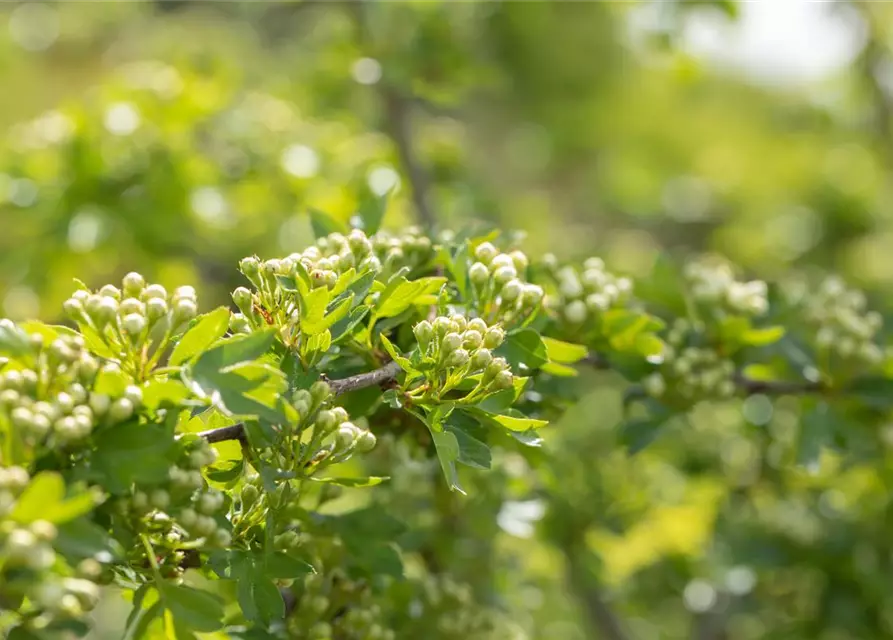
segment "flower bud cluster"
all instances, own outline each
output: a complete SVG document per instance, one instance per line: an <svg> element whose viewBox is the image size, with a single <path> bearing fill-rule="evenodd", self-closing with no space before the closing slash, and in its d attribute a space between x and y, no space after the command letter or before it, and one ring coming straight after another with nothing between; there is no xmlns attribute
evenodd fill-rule
<svg viewBox="0 0 893 640"><path fill-rule="evenodd" d="M113 425L129 419L142 402L142 390L134 385L128 386L120 397L114 398L91 390L100 365L86 350L83 339L76 335L63 335L47 343L39 334L32 334L33 366L19 369L9 368L0 374L0 415L5 415L24 443L31 447L43 445L66 447L84 441L98 424ZM117 368L117 365L110 364L106 367Z"/></svg>
<svg viewBox="0 0 893 640"><path fill-rule="evenodd" d="M6 519L15 507L17 500L27 486L30 479L28 472L22 467L0 468L0 559L0 601L8 602L24 597L31 601L44 625L56 619L69 619L82 617L96 606L99 598L99 588L94 579L98 578L102 570L87 573L65 566L65 561L55 550L53 544L58 536L56 527L48 521L38 520L25 525ZM98 565L97 560L89 559L91 565ZM70 577L60 575L60 570ZM82 575L71 576L74 572Z"/></svg>
<svg viewBox="0 0 893 640"><path fill-rule="evenodd" d="M836 355L843 360L857 361L870 365L879 364L884 359L884 350L877 344L876 337L883 324L882 314L867 309L867 301L863 292L849 287L838 277L832 276L824 280L814 293L806 297L803 303L805 319L815 331L815 342L819 348Z"/></svg>
<svg viewBox="0 0 893 640"><path fill-rule="evenodd" d="M503 254L491 242L483 242L475 248L474 255L475 261L469 269L469 278L476 295L476 310L490 323L501 322L507 326L521 323L539 309L544 297L543 287L527 282L526 276L529 260L523 252L516 250Z"/></svg>
<svg viewBox="0 0 893 640"><path fill-rule="evenodd" d="M439 640L463 640L467 638L506 638L515 636L509 620L497 612L475 602L473 592L469 585L458 582L446 574L427 574L420 578L412 590L413 598L407 602L406 610L401 613L402 623L399 628L402 636L435 638Z"/></svg>
<svg viewBox="0 0 893 640"><path fill-rule="evenodd" d="M409 226L399 236L386 231L379 231L370 238L374 254L381 264L382 275L386 278L406 266L413 270L429 264L435 255L436 247L428 236L426 236L421 228L414 226Z"/></svg>
<svg viewBox="0 0 893 640"><path fill-rule="evenodd" d="M729 398L736 393L735 376L735 366L731 359L721 357L715 350L690 345L697 334L692 332L692 326L687 320L678 319L668 333L663 361L659 370L646 377L642 382L645 392L652 397L661 398L672 394L688 403L714 398Z"/></svg>
<svg viewBox="0 0 893 640"><path fill-rule="evenodd" d="M624 306L630 299L634 285L630 278L617 276L606 270L604 261L596 256L584 260L582 271L570 265L559 268L547 260L547 266L551 266L557 292L554 296L550 296L547 305L566 322L572 325L581 325L610 309Z"/></svg>
<svg viewBox="0 0 893 640"><path fill-rule="evenodd" d="M287 620L288 637L312 640L332 640L340 638L349 638L357 640L393 640L396 636L384 620L381 607L375 603L375 594L365 581L352 579L340 568L344 547L340 539L310 538L301 542L305 551L312 551L323 569L318 573L308 575L291 586L296 593L296 607Z"/></svg>
<svg viewBox="0 0 893 640"><path fill-rule="evenodd" d="M461 381L471 376L480 376L478 386L468 396L511 388L513 384L513 377L508 363L504 358L493 355L493 351L501 345L505 338L505 331L498 325L489 325L480 318L467 319L464 315L456 313L449 316L438 316L431 321L423 320L415 325L413 329L418 345L418 351L421 362L427 364L429 384L431 388L440 388L441 392L452 388Z"/></svg>
<svg viewBox="0 0 893 640"><path fill-rule="evenodd" d="M135 347L148 343L151 330L159 326L170 332L192 320L197 314L196 290L190 286L179 287L171 295L161 284L148 284L140 273L131 272L124 277L121 288L109 284L92 293L86 290L77 290L63 305L64 312L76 323L93 327L107 342Z"/></svg>
<svg viewBox="0 0 893 640"><path fill-rule="evenodd" d="M694 300L699 303L734 315L760 316L768 310L767 286L765 282L760 280L746 281L738 281L730 264L720 260L704 259L688 263L685 269L685 276Z"/></svg>
<svg viewBox="0 0 893 640"><path fill-rule="evenodd" d="M300 425L302 430L312 429L313 434L309 442L319 445L316 450L299 449L300 456L309 460L311 473L331 464L347 461L354 453L369 453L377 444L376 436L370 431L359 427L349 420L349 416L342 406L330 406L333 395L328 384L320 380L308 390L299 390L294 393L292 403L299 416Z"/></svg>
<svg viewBox="0 0 893 640"><path fill-rule="evenodd" d="M231 542L231 533L219 525L218 516L222 515L225 502L223 493L207 486L201 472L202 468L216 461L216 451L203 440L195 440L188 443L180 453L178 461L169 468L167 482L148 486L135 486L128 497L120 499L115 506L118 514L130 522L136 531L148 531L159 538L156 548L167 546L176 548L185 542L203 540L206 547L227 547ZM175 569L180 565L176 558L169 558L171 567Z"/></svg>

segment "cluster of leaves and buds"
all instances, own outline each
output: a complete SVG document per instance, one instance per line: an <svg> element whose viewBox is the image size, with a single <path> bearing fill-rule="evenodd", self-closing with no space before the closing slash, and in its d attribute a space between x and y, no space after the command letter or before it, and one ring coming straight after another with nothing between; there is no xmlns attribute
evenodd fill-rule
<svg viewBox="0 0 893 640"><path fill-rule="evenodd" d="M407 581L402 562L416 552L399 546L406 527L375 504L393 504L372 494L370 505L331 508L344 490L383 485L390 477L370 474L397 452L443 475L446 488L463 494L462 468L489 469L493 451L516 457L543 443L536 431L562 413L561 379L578 375L580 366L615 369L636 385L626 399L628 412L641 400L645 410L621 424L620 435L633 450L654 439L672 416L687 413L695 404L755 393L801 393L866 384L858 365L882 365L879 316L867 310L865 299L831 280L815 295L783 309L770 308L765 282L737 280L727 264L698 262L656 299L634 297L632 280L610 273L599 258L588 258L580 269L548 257L537 263L497 235L440 234L435 239L413 229L396 236L377 230L377 217L363 219L365 229L345 229L315 211L316 244L280 259L244 258L238 267L249 283L231 294L238 312L222 306L199 315L192 286L171 293L136 273L93 291L83 285L63 306L74 327L0 321L0 603L7 611L0 623L32 634L60 628L86 630L83 620L98 598L98 585L112 582L134 595L127 637L147 637L172 629L177 638L215 630L236 637L384 640L425 634L435 637L506 637L517 632L495 609L475 605L472 593L441 568ZM784 313L801 313L822 349L834 345L838 357L855 356L845 376L818 358L800 379L789 380L794 365L779 356L785 328L766 324ZM219 590L191 578L195 574L223 584ZM238 606L225 607L220 593L234 594ZM397 463L385 473L410 473Z"/></svg>

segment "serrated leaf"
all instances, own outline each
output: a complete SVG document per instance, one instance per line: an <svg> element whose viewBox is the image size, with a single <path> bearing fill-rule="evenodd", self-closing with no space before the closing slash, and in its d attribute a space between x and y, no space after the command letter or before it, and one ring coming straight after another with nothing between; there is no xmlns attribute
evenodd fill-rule
<svg viewBox="0 0 893 640"><path fill-rule="evenodd" d="M437 292L446 281L444 277L428 277L410 281L401 276L396 282L395 286L390 283L382 293L374 312L375 318L386 318L396 316L403 312L416 302L420 297Z"/></svg>
<svg viewBox="0 0 893 640"><path fill-rule="evenodd" d="M579 375L579 372L574 368L567 365L556 362L547 362L540 367L540 370L551 375L558 377L575 377Z"/></svg>
<svg viewBox="0 0 893 640"><path fill-rule="evenodd" d="M207 349L225 334L228 328L230 316L230 311L224 307L220 307L201 316L197 321L183 336L179 341L171 354L169 361L169 366L178 366L193 359L199 354Z"/></svg>
<svg viewBox="0 0 893 640"><path fill-rule="evenodd" d="M485 470L491 468L491 454L490 449L485 443L486 433L477 421L464 414L454 412L444 421L444 431L454 434L459 448L457 462L464 464L471 467Z"/></svg>
<svg viewBox="0 0 893 640"><path fill-rule="evenodd" d="M548 361L546 346L538 332L532 329L525 330L509 335L501 346L496 350L497 354L503 356L514 367L524 364L530 369L537 369Z"/></svg>
<svg viewBox="0 0 893 640"><path fill-rule="evenodd" d="M255 360L269 351L275 338L276 328L269 328L244 335L234 336L223 341L217 346L203 353L195 362L194 370L198 370L204 367L210 368L216 371L243 362Z"/></svg>
<svg viewBox="0 0 893 640"><path fill-rule="evenodd" d="M502 414L489 413L477 408L472 407L465 410L472 415L487 422L494 423L511 431L525 432L531 429L538 429L548 424L548 421L525 417Z"/></svg>
<svg viewBox="0 0 893 640"><path fill-rule="evenodd" d="M117 359L118 353L109 346L96 330L89 326L83 325L80 328L85 344L89 351L101 357L108 359Z"/></svg>
<svg viewBox="0 0 893 640"><path fill-rule="evenodd" d="M302 559L296 558L284 552L275 552L266 557L265 563L267 576L277 579L290 579L299 577L308 574L317 573L312 565Z"/></svg>
<svg viewBox="0 0 893 640"><path fill-rule="evenodd" d="M408 373L413 373L415 370L410 360L400 354L396 348L384 334L380 334L379 337L385 349L391 358L400 365L401 369Z"/></svg>
<svg viewBox="0 0 893 640"><path fill-rule="evenodd" d="M177 585L167 582L160 582L156 585L167 609L173 614L174 618L183 622L190 628L196 631L207 632L214 631L222 627L223 609L223 602L219 597L206 591L183 585Z"/></svg>
<svg viewBox="0 0 893 640"><path fill-rule="evenodd" d="M127 422L102 431L95 438L95 448L90 469L90 477L115 494L124 493L134 482L149 484L159 483L167 479L171 461L168 457L175 445L172 432L162 425Z"/></svg>

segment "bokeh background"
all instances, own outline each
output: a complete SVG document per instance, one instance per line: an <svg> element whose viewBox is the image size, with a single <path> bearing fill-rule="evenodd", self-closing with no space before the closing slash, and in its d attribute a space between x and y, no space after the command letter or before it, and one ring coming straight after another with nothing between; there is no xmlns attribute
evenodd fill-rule
<svg viewBox="0 0 893 640"><path fill-rule="evenodd" d="M57 320L76 277L95 287L135 269L166 286L195 283L204 309L226 302L239 280L235 262L249 253L269 257L296 251L311 240L310 207L348 221L364 199L391 192L386 224L398 228L427 216L446 228L477 220L527 233L526 249L571 258L602 255L612 269L645 278L660 255L719 251L757 278L776 279L803 269L835 270L882 300L893 284L893 4L881 2L716 1L251 3L172 0L163 2L3 3L0 16L0 316ZM620 386L610 373L573 382L588 393L548 437L550 454L535 471L529 461L507 453L490 474L476 474L440 553L458 576L507 613L517 638L620 640L602 610L607 600L633 638L893 638L893 515L889 468L872 464L842 466L831 457L809 472L787 463L786 452L801 418L797 404L760 397L696 411L686 428L632 459L617 449L614 428L620 418ZM425 511L415 478L392 487L392 509L410 519ZM115 605L108 605L105 637L116 638Z"/></svg>

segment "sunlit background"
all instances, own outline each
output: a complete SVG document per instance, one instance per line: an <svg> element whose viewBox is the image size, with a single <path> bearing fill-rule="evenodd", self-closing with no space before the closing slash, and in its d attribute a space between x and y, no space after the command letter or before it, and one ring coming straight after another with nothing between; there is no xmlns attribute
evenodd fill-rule
<svg viewBox="0 0 893 640"><path fill-rule="evenodd" d="M162 2L0 4L0 305L3 316L57 319L76 277L95 287L135 269L165 286L193 282L202 293L201 308L223 303L240 280L233 265L244 255L276 256L297 250L313 239L307 211L314 207L348 221L365 198L391 193L386 225L414 224L422 207L444 228L478 220L527 233L526 249L568 257L603 256L614 270L645 278L662 253L717 251L755 276L774 280L805 269L835 269L882 300L893 284L893 3L774 0L693 2L368 2L362 11L342 3L221 3L174 0ZM632 460L614 449L611 430L621 415L617 380L605 374L580 381L595 389L561 424L551 427L561 472L541 483L522 460L507 456L479 485L466 507L472 537L500 528L487 571L480 571L479 557L457 542L453 564L472 583L483 580L517 623L519 637L570 640L592 637L580 598L582 568L597 575L638 638L893 638L893 591L888 570L893 560L884 481L872 470L825 465L820 472L772 470L783 478L738 510L737 492L760 481L765 440L795 438L798 406L759 397L694 413L689 431ZM395 488L394 509L412 516L412 481ZM690 634L691 617L719 610L728 619ZM105 637L117 637L113 614Z"/></svg>

